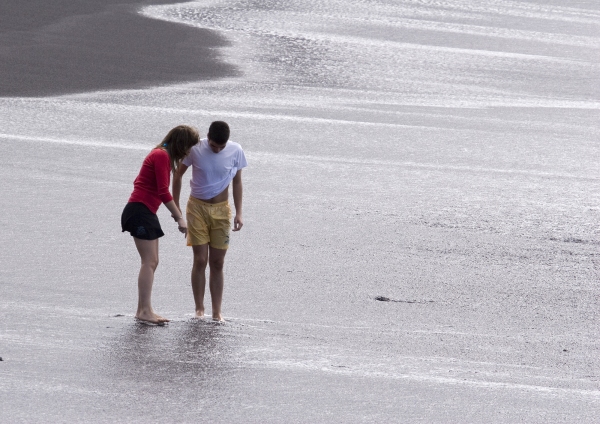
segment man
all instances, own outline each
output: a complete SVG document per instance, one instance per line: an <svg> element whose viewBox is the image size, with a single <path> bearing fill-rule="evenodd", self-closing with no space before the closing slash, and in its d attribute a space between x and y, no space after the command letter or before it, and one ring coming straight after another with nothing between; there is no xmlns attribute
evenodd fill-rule
<svg viewBox="0 0 600 424"><path fill-rule="evenodd" d="M231 209L229 205L229 185L231 184L236 215L233 221L233 231L238 231L243 227L242 206L242 168L246 167L247 163L243 150L239 144L229 140L230 130L228 124L222 121L215 121L210 125L207 137L194 146L179 166L173 177L173 198L177 206L181 210L179 201L183 174L192 165L191 194L187 204L186 215L188 228L187 243L193 250L193 265L191 277L192 287L196 310L196 317L204 317L204 297L206 281L205 271L208 264L210 270L209 283L212 302L212 320L223 321L221 309L224 283L223 268L225 256L229 245L229 234L231 227Z"/></svg>

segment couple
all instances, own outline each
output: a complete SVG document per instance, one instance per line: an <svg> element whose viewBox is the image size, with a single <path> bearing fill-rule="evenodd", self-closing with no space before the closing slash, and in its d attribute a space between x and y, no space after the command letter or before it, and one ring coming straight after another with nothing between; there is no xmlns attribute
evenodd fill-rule
<svg viewBox="0 0 600 424"><path fill-rule="evenodd" d="M210 125L207 138L200 140L197 129L183 125L173 128L162 141L148 154L134 183L134 189L123 211L121 219L122 231L130 231L141 259L141 266L138 279L138 306L136 316L138 320L155 324L164 324L169 320L155 313L151 305L151 294L155 271L158 264L158 239L164 235L156 213L162 202L168 208L180 231L187 236L187 245L193 248L192 288L196 309L196 317L204 317L205 270L208 263L210 270L209 284L212 302L212 320L223 321L221 307L224 281L223 276L223 265L229 242L229 233L231 226L231 211L228 200L229 196L228 188L231 183L236 214L233 223L233 231L238 231L243 227L242 208L242 182L241 171L247 164L241 145L229 140L230 130L228 124L222 121L215 121ZM186 210L187 223L182 214L179 202L183 174L192 165L191 193ZM170 174L173 173L173 195L169 192Z"/></svg>

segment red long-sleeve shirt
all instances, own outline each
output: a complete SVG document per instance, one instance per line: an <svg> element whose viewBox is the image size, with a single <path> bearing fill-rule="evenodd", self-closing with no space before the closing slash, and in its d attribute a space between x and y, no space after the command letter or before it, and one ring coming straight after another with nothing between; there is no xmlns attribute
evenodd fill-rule
<svg viewBox="0 0 600 424"><path fill-rule="evenodd" d="M147 156L144 161L137 177L134 181L134 189L129 199L129 202L140 202L146 205L155 215L162 202L166 203L174 199L169 191L171 167L170 160L168 153L162 149L156 148L151 151Z"/></svg>

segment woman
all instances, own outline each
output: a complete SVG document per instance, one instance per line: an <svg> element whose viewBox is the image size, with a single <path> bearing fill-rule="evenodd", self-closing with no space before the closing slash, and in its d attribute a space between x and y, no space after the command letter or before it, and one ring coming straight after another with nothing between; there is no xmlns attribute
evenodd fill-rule
<svg viewBox="0 0 600 424"><path fill-rule="evenodd" d="M163 324L169 321L154 312L151 303L151 294L155 271L158 264L158 239L164 235L156 213L162 202L168 208L178 225L179 231L187 236L187 226L182 214L175 204L169 190L171 172L175 171L183 158L187 155L192 147L198 143L199 137L197 130L189 126L181 125L172 129L163 140L148 154L134 183L134 189L123 211L121 219L122 231L129 231L134 240L136 247L141 258L141 266L138 279L138 308L135 316L138 320L155 324Z"/></svg>

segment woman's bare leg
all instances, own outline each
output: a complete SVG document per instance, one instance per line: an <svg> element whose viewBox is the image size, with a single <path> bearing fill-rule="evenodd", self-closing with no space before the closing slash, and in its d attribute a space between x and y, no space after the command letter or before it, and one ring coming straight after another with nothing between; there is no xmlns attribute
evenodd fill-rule
<svg viewBox="0 0 600 424"><path fill-rule="evenodd" d="M159 323L168 322L169 320L158 315L153 311L151 303L151 296L155 270L158 265L158 239L152 240L144 240L133 237L139 254L141 259L141 265L138 280L138 305L136 318L140 320L158 324Z"/></svg>

